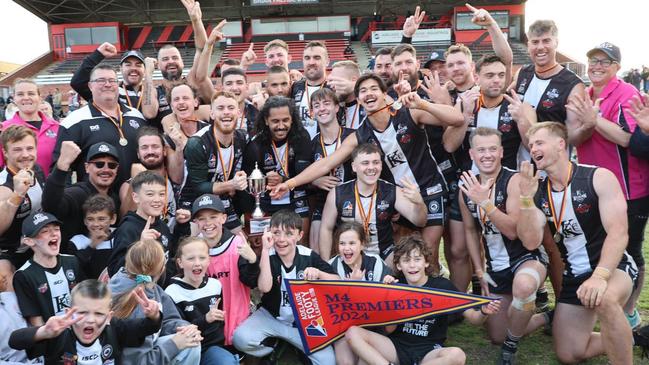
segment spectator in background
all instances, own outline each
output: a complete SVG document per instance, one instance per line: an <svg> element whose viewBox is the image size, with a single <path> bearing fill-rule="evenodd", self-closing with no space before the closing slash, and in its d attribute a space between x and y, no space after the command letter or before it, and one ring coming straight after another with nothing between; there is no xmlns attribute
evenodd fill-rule
<svg viewBox="0 0 649 365"><path fill-rule="evenodd" d="M641 85L642 77L639 71L639 70L635 68L631 70L630 77L630 82L637 90L641 90Z"/></svg>
<svg viewBox="0 0 649 365"><path fill-rule="evenodd" d="M15 103L18 109L12 118L2 123L3 130L13 125L19 125L27 127L35 133L38 142L37 147L37 163L47 177L52 160L52 153L54 149L59 128L59 123L38 110L42 101L38 87L34 81L26 79L18 79L14 84L14 89ZM4 160L2 151L0 149L0 167L4 166Z"/></svg>
<svg viewBox="0 0 649 365"><path fill-rule="evenodd" d="M78 109L79 109L79 99L78 95L75 91L71 90L69 91L68 102L68 113L70 113Z"/></svg>
<svg viewBox="0 0 649 365"><path fill-rule="evenodd" d="M4 111L6 104L5 100L1 95L0 98L0 122L4 121Z"/></svg>
<svg viewBox="0 0 649 365"><path fill-rule="evenodd" d="M649 67L643 65L641 75L643 83L643 89L646 94L649 90Z"/></svg>
<svg viewBox="0 0 649 365"><path fill-rule="evenodd" d="M51 89L49 92L48 90L48 94L44 100L45 101L48 103L53 107L53 97Z"/></svg>
<svg viewBox="0 0 649 365"><path fill-rule="evenodd" d="M613 172L617 178L627 202L628 228L628 242L627 251L633 258L638 268L638 282L625 308L627 319L634 330L641 325L641 318L635 306L644 283L644 261L642 251L642 246L649 207L649 187L645 177L649 175L649 161L634 157L629 148L630 139L638 125L630 112L629 101L635 96L639 96L639 92L632 86L615 76L620 69L621 56L620 49L611 43L605 42L587 52L588 62L588 75L593 85L586 90L591 99L572 98L566 108L577 116L583 126L588 126L592 136L576 146L580 163L603 167Z"/></svg>
<svg viewBox="0 0 649 365"><path fill-rule="evenodd" d="M55 91L52 98L53 102L52 107L53 105L54 114L57 118L61 116L62 109L62 95L59 89L60 88L55 88Z"/></svg>
<svg viewBox="0 0 649 365"><path fill-rule="evenodd" d="M446 68L446 63L444 55L445 51L443 50L433 50L430 56L428 61L424 64L423 68L430 70L432 75L437 72L440 85L444 85L448 80L448 76Z"/></svg>

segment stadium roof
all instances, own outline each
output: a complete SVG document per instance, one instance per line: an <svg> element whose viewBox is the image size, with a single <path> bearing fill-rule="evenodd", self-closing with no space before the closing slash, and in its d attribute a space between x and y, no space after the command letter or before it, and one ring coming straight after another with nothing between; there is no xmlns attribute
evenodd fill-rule
<svg viewBox="0 0 649 365"><path fill-rule="evenodd" d="M359 0L204 0L200 2L205 20L226 18L230 19L243 18L330 15L370 16L376 13L384 16L403 15L408 9L412 12L417 5L423 4L423 8L430 14L444 14L455 6L462 5L467 1L445 0L377 0L373 1ZM110 22L115 21L127 24L154 24L188 20L180 0L13 0L15 2L45 21L53 24L95 22ZM495 0L476 0L470 2L475 6L503 4L520 4L526 0L499 1ZM276 3L270 6L256 6L252 3ZM277 5L277 3L299 2L299 5Z"/></svg>

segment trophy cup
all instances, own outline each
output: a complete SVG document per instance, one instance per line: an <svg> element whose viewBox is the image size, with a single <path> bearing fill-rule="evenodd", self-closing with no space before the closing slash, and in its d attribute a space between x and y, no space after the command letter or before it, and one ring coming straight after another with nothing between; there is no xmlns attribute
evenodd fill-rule
<svg viewBox="0 0 649 365"><path fill-rule="evenodd" d="M257 162L254 169L248 178L248 192L255 197L255 208L253 212L249 223L250 227L250 235L255 235L262 234L265 228L269 226L270 222L270 217L266 217L260 206L260 197L265 193L266 187L266 178L258 168Z"/></svg>

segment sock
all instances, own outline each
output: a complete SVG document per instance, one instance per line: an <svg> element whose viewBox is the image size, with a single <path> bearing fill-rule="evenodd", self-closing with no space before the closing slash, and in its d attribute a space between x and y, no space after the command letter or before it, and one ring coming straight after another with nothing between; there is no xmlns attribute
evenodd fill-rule
<svg viewBox="0 0 649 365"><path fill-rule="evenodd" d="M473 275L471 280L472 288L472 294L477 295L481 295L481 287L480 280L477 276Z"/></svg>
<svg viewBox="0 0 649 365"><path fill-rule="evenodd" d="M505 341L504 341L502 346L502 350L507 352L516 353L518 344L521 338L521 336L516 336L512 334L508 329L507 333Z"/></svg>

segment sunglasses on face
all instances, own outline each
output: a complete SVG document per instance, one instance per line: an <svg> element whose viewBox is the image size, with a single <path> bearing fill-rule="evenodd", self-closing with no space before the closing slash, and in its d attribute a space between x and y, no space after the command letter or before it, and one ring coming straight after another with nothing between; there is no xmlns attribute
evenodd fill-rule
<svg viewBox="0 0 649 365"><path fill-rule="evenodd" d="M89 162L89 163L94 165L96 168L101 169L105 166L107 165L109 169L113 170L117 168L120 165L116 162L96 161L93 161Z"/></svg>

